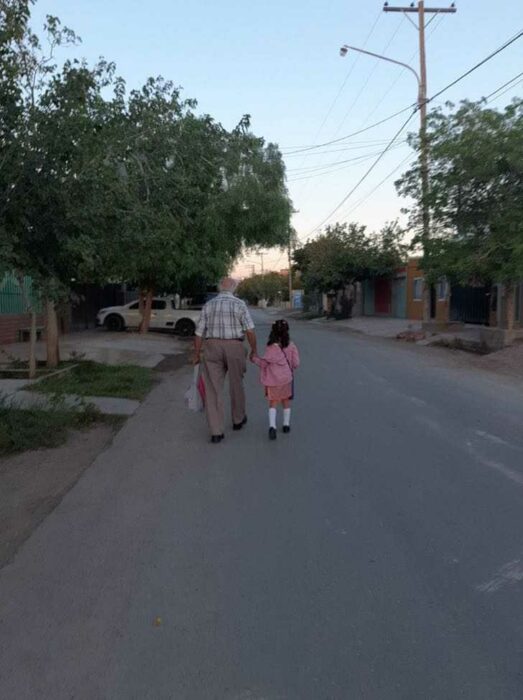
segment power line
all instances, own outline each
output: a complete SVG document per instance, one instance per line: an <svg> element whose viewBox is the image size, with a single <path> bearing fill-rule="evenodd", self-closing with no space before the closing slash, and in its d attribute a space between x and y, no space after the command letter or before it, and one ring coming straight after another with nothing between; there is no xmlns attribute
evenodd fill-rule
<svg viewBox="0 0 523 700"><path fill-rule="evenodd" d="M362 198L349 210L342 216L346 220L355 211L363 204L386 182L401 168L402 168L405 163L412 158L412 154L410 153L384 178L369 192Z"/></svg>
<svg viewBox="0 0 523 700"><path fill-rule="evenodd" d="M495 97L488 100L489 103L497 100L507 93L509 92L516 87L521 84L523 84L523 79L519 81L519 82L514 84L500 93Z"/></svg>
<svg viewBox="0 0 523 700"><path fill-rule="evenodd" d="M331 113L348 80L359 60L359 55L353 64L346 77L339 91L326 116L323 121L321 126L314 139L315 141L318 137L323 127ZM374 32L375 29L380 20L381 16L381 12L379 12L377 17L371 28L371 29L366 38L364 44L366 46ZM302 186L300 194L304 194L304 190L307 186L306 184ZM340 126L334 136L338 135L341 125ZM300 164L303 165L303 162Z"/></svg>
<svg viewBox="0 0 523 700"><path fill-rule="evenodd" d="M485 100L488 101L495 95L503 90L509 86L509 88L500 94L504 94L514 87L516 86L511 84L514 83L523 76L523 72L520 73L491 93L485 97Z"/></svg>
<svg viewBox="0 0 523 700"><path fill-rule="evenodd" d="M351 190L347 194L342 200L321 223L316 226L310 233L310 235L322 227L345 203L367 178L386 154L391 148L410 122L417 112L418 108L415 108L393 137L385 148L375 160L370 167Z"/></svg>
<svg viewBox="0 0 523 700"><path fill-rule="evenodd" d="M427 100L427 104L433 101L467 77L507 48L523 36L523 30L520 30L519 32L497 49L467 71L461 75Z"/></svg>
<svg viewBox="0 0 523 700"><path fill-rule="evenodd" d="M383 119L368 126L346 135L320 144L298 147L288 147L291 149L287 153L283 153L284 157L321 148L344 141L373 129L412 109L413 105L410 105L388 116ZM427 100L427 103L434 101L442 94L493 58L517 40L523 36L523 30L494 52L470 69L465 73ZM286 149L282 147L282 152Z"/></svg>
<svg viewBox="0 0 523 700"><path fill-rule="evenodd" d="M313 140L315 141L319 136L329 117L344 89L358 62L359 56L357 56L351 67L345 77L321 124ZM375 21L364 42L364 46L366 46L383 14L379 11Z"/></svg>
<svg viewBox="0 0 523 700"><path fill-rule="evenodd" d="M378 58L375 62L373 67L370 71L368 77L350 106L348 110L334 135L335 136L338 134L355 107L375 72L380 62ZM382 53L385 53L393 42L401 27L404 21L404 17L401 19L391 37L382 50ZM362 48L366 48L364 45Z"/></svg>
<svg viewBox="0 0 523 700"><path fill-rule="evenodd" d="M341 161L344 163L351 163L351 165L343 165L340 167L334 167L326 168L326 166L319 166L317 171L301 174L297 173L294 177L290 178L287 182L293 182L326 176L346 170L354 164L362 164L371 160L381 153L380 151L355 159L351 159L347 161ZM390 150L394 149L403 148L405 147L405 141L402 141L392 147Z"/></svg>
<svg viewBox="0 0 523 700"><path fill-rule="evenodd" d="M367 122L375 113L388 96L393 90L407 69L406 68L402 68L397 76L388 89L382 96L375 106L365 119L362 125L366 124ZM427 36L427 41L435 33L444 20L445 14L440 14L438 20ZM416 50L406 62L410 64L418 54L418 50ZM438 15L434 15L426 26L428 27L432 21Z"/></svg>
<svg viewBox="0 0 523 700"><path fill-rule="evenodd" d="M367 141L357 142L360 145L342 146L323 151L318 152L306 153L305 156L316 156L322 154L326 155L333 153L344 153L348 151L355 151L363 149L374 146L380 146L386 144L386 139L379 139L375 140L371 140ZM297 158L302 154L292 154L290 155L285 155L286 158Z"/></svg>
<svg viewBox="0 0 523 700"><path fill-rule="evenodd" d="M298 153L313 150L344 141L348 139L366 132L389 121L402 114L414 108L414 104L410 104L410 105L379 121L359 130L338 138L320 144L303 147L297 149L283 154L284 157Z"/></svg>
<svg viewBox="0 0 523 700"><path fill-rule="evenodd" d="M304 174L308 172L312 172L320 169L329 168L334 166L356 161L377 155L381 151L381 147L376 150L368 151L364 153L340 160L303 167L297 168L291 168L287 170L287 173L291 173L295 176L301 173ZM385 140L379 145L383 146L386 145L389 141Z"/></svg>
<svg viewBox="0 0 523 700"><path fill-rule="evenodd" d="M330 214L308 234L311 235L323 226L343 205L361 185L367 178L384 156L390 149L399 137L418 110L419 108L415 107L407 119L382 152L362 177ZM490 54L484 59L476 64L470 69L461 75L427 100L427 104L431 102L448 90L460 82L496 56L516 41L523 36L523 30L521 30L509 40L496 50Z"/></svg>

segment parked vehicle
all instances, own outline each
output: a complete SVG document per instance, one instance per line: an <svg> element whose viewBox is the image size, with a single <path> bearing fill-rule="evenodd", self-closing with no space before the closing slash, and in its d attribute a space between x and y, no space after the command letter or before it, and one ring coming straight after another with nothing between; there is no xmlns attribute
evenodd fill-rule
<svg viewBox="0 0 523 700"><path fill-rule="evenodd" d="M196 310L184 309L176 309L174 300L170 298L159 298L153 298L150 325L150 330L171 330L180 335L185 337L194 335L200 312ZM111 331L122 331L128 328L136 328L140 325L141 317L138 300L122 306L115 306L104 308L98 311L96 323L98 327L102 326Z"/></svg>
<svg viewBox="0 0 523 700"><path fill-rule="evenodd" d="M218 292L207 292L194 295L186 300L185 301L186 308L193 309L201 309L209 301L217 296Z"/></svg>

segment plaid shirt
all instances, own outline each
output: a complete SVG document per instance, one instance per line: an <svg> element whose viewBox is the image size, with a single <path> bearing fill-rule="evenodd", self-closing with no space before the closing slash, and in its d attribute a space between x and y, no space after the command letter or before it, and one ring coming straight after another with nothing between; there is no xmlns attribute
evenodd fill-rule
<svg viewBox="0 0 523 700"><path fill-rule="evenodd" d="M221 292L218 296L207 303L203 308L196 330L196 335L209 339L220 339L227 340L243 338L247 330L253 330L255 326L245 303L229 292Z"/></svg>

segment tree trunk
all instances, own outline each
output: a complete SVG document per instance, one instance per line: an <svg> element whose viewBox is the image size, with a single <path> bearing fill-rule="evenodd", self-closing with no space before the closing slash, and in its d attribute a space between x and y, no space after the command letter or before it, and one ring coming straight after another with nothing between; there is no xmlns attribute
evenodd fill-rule
<svg viewBox="0 0 523 700"><path fill-rule="evenodd" d="M139 329L139 333L143 334L148 332L150 324L152 307L153 294L153 290L148 290L142 291L141 295L144 301L140 305L141 308L142 318Z"/></svg>
<svg viewBox="0 0 523 700"><path fill-rule="evenodd" d="M506 315L506 328L508 332L512 332L514 330L515 316L515 289L513 284L510 282L505 284Z"/></svg>
<svg viewBox="0 0 523 700"><path fill-rule="evenodd" d="M36 353L37 331L37 316L35 311L31 308L30 317L31 315L30 335L29 358L29 379L36 379Z"/></svg>
<svg viewBox="0 0 523 700"><path fill-rule="evenodd" d="M33 307L33 301L25 286L25 279L23 275L19 275L18 281L27 310L30 315L30 333L29 356L29 379L33 379L36 378L36 352L37 330L37 317Z"/></svg>
<svg viewBox="0 0 523 700"><path fill-rule="evenodd" d="M58 326L56 310L54 302L50 300L47 300L47 326L46 330L47 352L47 367L53 369L58 367L59 361L59 345Z"/></svg>

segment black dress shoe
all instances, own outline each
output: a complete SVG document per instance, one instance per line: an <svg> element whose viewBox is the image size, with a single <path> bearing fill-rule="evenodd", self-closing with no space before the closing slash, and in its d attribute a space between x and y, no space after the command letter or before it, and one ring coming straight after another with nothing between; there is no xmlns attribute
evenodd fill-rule
<svg viewBox="0 0 523 700"><path fill-rule="evenodd" d="M234 431L238 431L242 429L247 423L247 416L245 416L242 422L241 422L237 424L233 424L233 429Z"/></svg>
<svg viewBox="0 0 523 700"><path fill-rule="evenodd" d="M276 429L271 427L269 430L269 439L272 440L276 440L277 438L277 433Z"/></svg>
<svg viewBox="0 0 523 700"><path fill-rule="evenodd" d="M211 443L216 444L220 443L224 438L224 435L222 434L220 435L213 435L211 438Z"/></svg>
<svg viewBox="0 0 523 700"><path fill-rule="evenodd" d="M287 433L286 434L290 433L291 429L290 426L283 426L283 433Z"/></svg>

